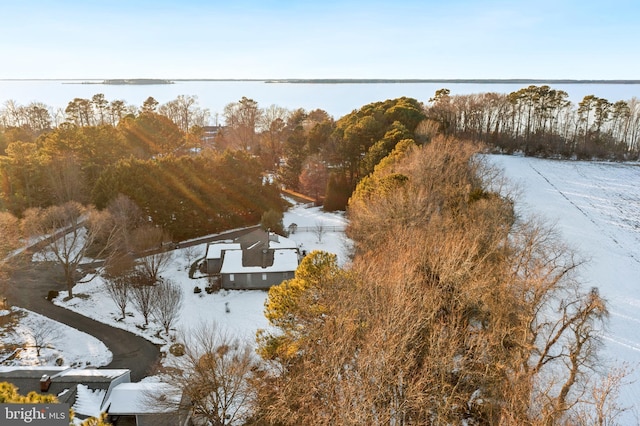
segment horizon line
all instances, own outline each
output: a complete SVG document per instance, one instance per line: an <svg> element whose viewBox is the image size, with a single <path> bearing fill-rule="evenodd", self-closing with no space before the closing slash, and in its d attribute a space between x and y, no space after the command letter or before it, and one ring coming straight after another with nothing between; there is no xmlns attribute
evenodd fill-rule
<svg viewBox="0 0 640 426"><path fill-rule="evenodd" d="M57 81L100 82L113 80L136 81L136 80L181 82L196 81L203 81L238 82L247 81L273 83L325 83L329 84L350 83L451 83L457 84L466 83L501 84L551 83L560 84L640 84L640 80L636 79L581 79L509 78L396 78L172 78L109 78L105 79L99 78L0 78L0 81Z"/></svg>

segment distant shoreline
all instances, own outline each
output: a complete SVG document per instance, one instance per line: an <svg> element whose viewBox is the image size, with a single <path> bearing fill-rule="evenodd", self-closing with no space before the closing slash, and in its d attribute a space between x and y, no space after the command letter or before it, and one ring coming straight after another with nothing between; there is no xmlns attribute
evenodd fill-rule
<svg viewBox="0 0 640 426"><path fill-rule="evenodd" d="M325 79L0 79L0 81L59 81L65 84L141 85L172 84L179 82L262 82L272 84L396 84L444 83L449 84L625 84L636 85L640 84L640 80L633 80L617 79L613 80L599 79L334 79L329 78Z"/></svg>
<svg viewBox="0 0 640 426"><path fill-rule="evenodd" d="M274 79L270 80L263 80L267 83L289 83L294 84L298 83L309 84L367 84L396 83L400 84L407 83L441 83L464 84L568 84L640 84L640 80L584 80L562 79Z"/></svg>
<svg viewBox="0 0 640 426"><path fill-rule="evenodd" d="M65 84L93 84L116 85L145 85L174 84L174 82L169 80L159 79L111 79L107 80L97 81L89 80L81 81L77 83L62 83Z"/></svg>

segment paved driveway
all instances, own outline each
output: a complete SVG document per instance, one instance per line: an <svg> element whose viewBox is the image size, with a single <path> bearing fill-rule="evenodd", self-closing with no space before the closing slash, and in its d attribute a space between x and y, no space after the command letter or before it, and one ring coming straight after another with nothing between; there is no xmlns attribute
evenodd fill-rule
<svg viewBox="0 0 640 426"><path fill-rule="evenodd" d="M19 268L13 273L8 287L5 292L10 305L20 307L43 315L72 327L93 336L104 343L113 354L113 359L108 368L127 368L131 370L131 381L138 381L152 373L152 369L157 363L159 356L159 347L143 338L124 330L112 327L55 305L45 298L50 290L66 291L61 267L54 263L31 263ZM252 227L241 230L234 231L216 236L180 244L180 247L201 244L209 241L231 239L252 231L258 227ZM97 305L95 309L105 309Z"/></svg>
<svg viewBox="0 0 640 426"><path fill-rule="evenodd" d="M113 359L108 368L127 368L131 370L131 381L137 381L149 375L159 356L159 347L143 338L126 331L112 327L55 305L46 299L49 290L66 290L60 266L50 263L40 264L32 264L27 268L17 271L12 276L9 287L6 292L8 301L11 305L21 307L40 314L67 325L93 336L104 343L113 354ZM106 309L96 305L95 309Z"/></svg>

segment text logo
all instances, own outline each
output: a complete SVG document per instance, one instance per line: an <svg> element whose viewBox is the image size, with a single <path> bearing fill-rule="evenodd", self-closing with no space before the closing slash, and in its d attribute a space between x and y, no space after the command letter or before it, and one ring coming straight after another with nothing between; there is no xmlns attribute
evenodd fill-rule
<svg viewBox="0 0 640 426"><path fill-rule="evenodd" d="M68 426L69 422L69 404L0 404L0 424L8 426L23 425L48 426Z"/></svg>

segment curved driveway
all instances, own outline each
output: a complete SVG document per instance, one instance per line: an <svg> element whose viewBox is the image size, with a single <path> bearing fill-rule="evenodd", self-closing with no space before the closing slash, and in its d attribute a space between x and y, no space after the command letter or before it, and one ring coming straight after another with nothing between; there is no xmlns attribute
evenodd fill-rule
<svg viewBox="0 0 640 426"><path fill-rule="evenodd" d="M12 276L10 285L7 291L8 302L13 306L18 306L40 314L79 330L93 336L104 343L114 355L112 361L107 367L112 368L127 368L131 370L131 381L138 381L152 373L151 369L159 356L159 347L143 338L123 330L114 328L53 304L46 299L49 290L66 290L59 265L48 263L32 263L29 267L15 272ZM96 305L94 309L106 309ZM73 346L73 341L67 343Z"/></svg>
<svg viewBox="0 0 640 426"><path fill-rule="evenodd" d="M112 327L71 311L55 305L45 298L50 290L66 291L66 287L60 265L49 262L30 263L24 267L18 267L12 275L6 294L8 302L13 306L17 306L40 314L62 323L93 336L104 343L113 354L112 362L106 367L113 368L126 368L131 370L131 381L138 381L153 373L152 369L157 363L159 356L159 347L143 338L124 330ZM231 239L258 228L256 226L244 229L230 232L186 243L181 243L181 247L199 244L216 240ZM105 309L100 306L95 306L95 309Z"/></svg>

